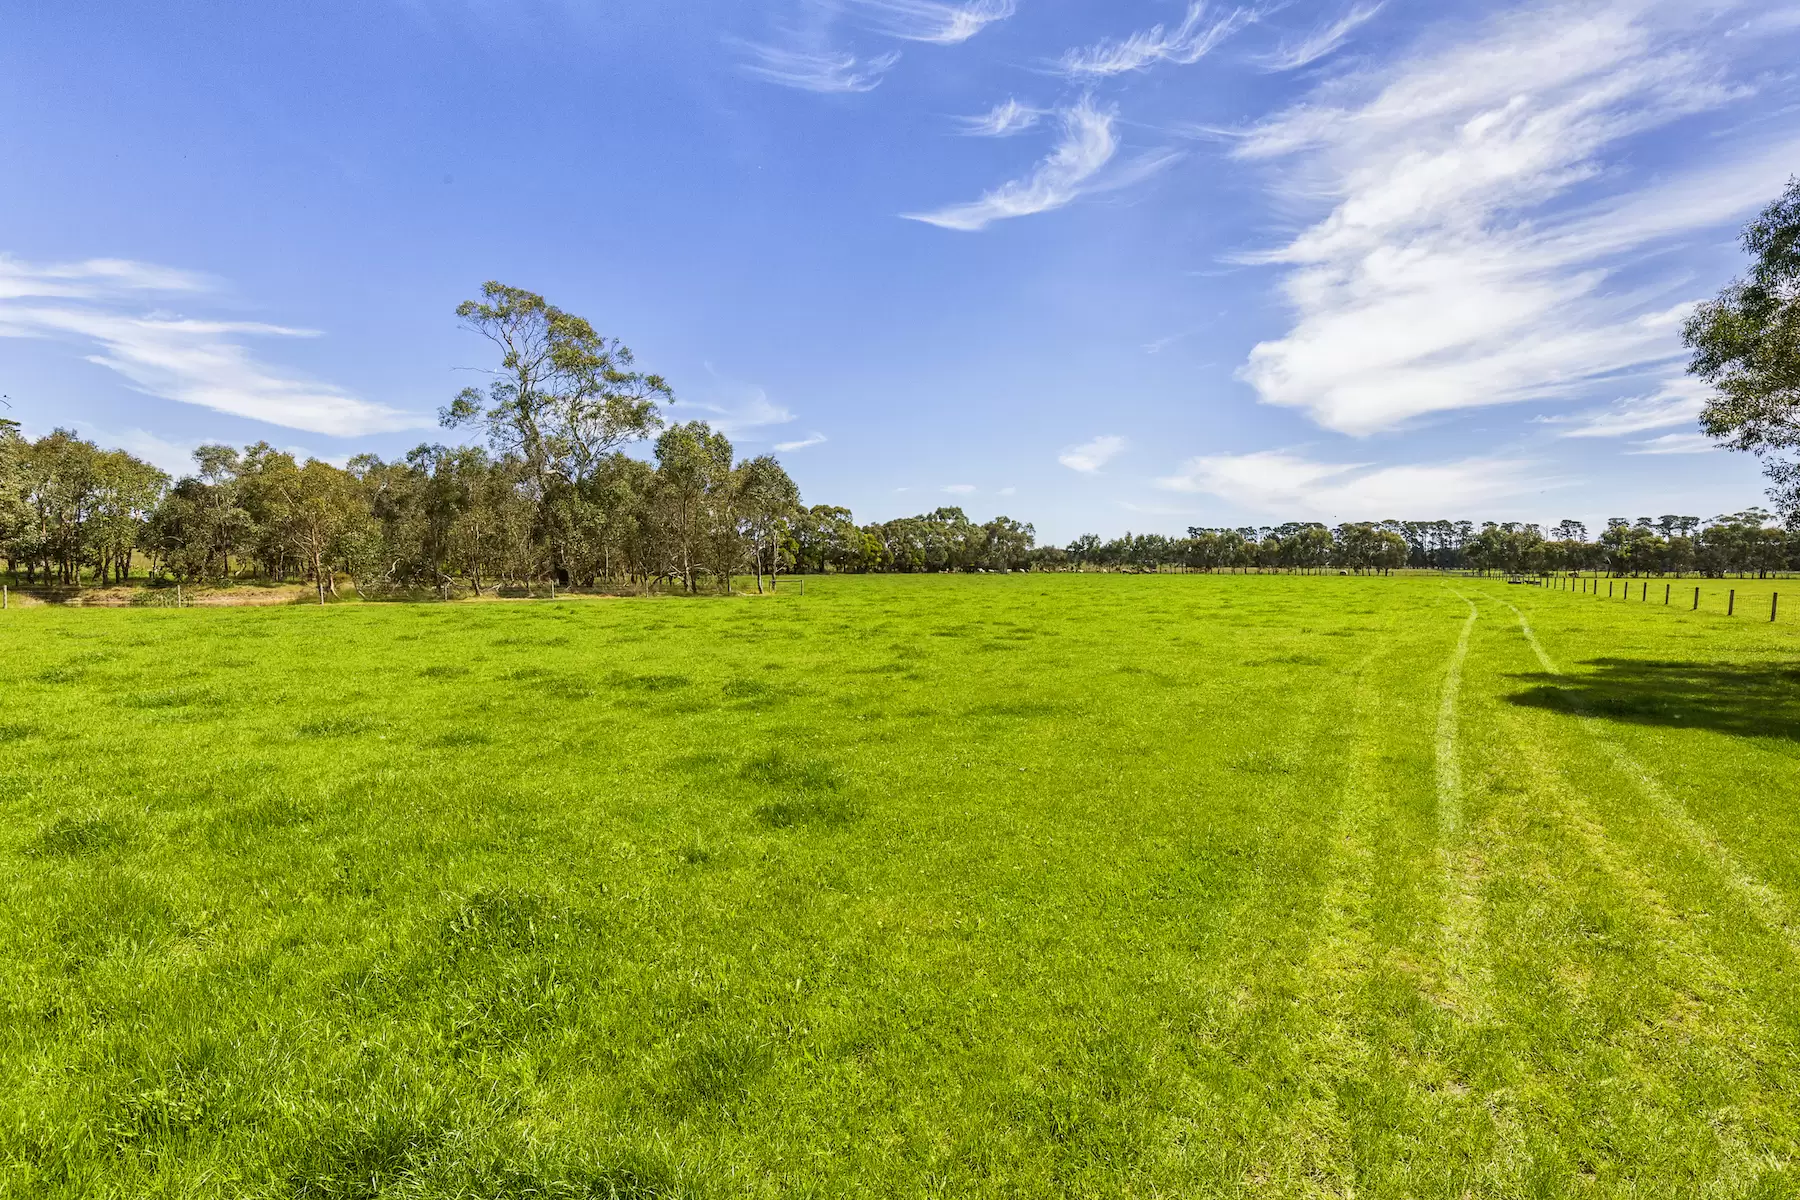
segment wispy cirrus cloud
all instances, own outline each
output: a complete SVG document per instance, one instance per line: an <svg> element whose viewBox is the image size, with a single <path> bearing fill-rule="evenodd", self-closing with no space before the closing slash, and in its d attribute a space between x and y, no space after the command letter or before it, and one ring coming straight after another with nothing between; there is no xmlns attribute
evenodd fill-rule
<svg viewBox="0 0 1800 1200"><path fill-rule="evenodd" d="M98 300L123 293L154 292L206 292L217 285L203 274L123 259L101 258L61 264L31 264L0 252L0 301L29 298Z"/></svg>
<svg viewBox="0 0 1800 1200"><path fill-rule="evenodd" d="M213 288L204 275L113 258L78 263L35 265L0 256L0 337L48 339L78 347L88 362L110 369L145 394L293 429L344 437L430 426L430 418L362 400L340 388L265 364L249 348L252 340L318 337L318 332L266 323L195 318L145 306L150 300L200 302Z"/></svg>
<svg viewBox="0 0 1800 1200"><path fill-rule="evenodd" d="M715 380L715 394L722 392L731 398L721 401L677 400L671 407L677 416L689 413L700 415L714 428L730 436L740 436L755 430L791 423L796 419L794 413L771 400L764 388L723 379L708 364L707 368Z"/></svg>
<svg viewBox="0 0 1800 1200"><path fill-rule="evenodd" d="M1301 68L1326 57L1339 49L1355 30L1379 14L1385 4L1385 0L1379 2L1357 4L1336 21L1320 27L1299 40L1291 43L1285 42L1270 53L1254 56L1251 60L1268 71L1283 71Z"/></svg>
<svg viewBox="0 0 1800 1200"><path fill-rule="evenodd" d="M1157 338L1142 345L1142 349L1146 354L1157 355L1172 346L1194 335L1197 331L1189 330Z"/></svg>
<svg viewBox="0 0 1800 1200"><path fill-rule="evenodd" d="M1489 503L1556 485L1561 481L1540 477L1530 463L1502 458L1471 458L1445 463L1378 466L1367 463L1327 463L1280 450L1205 456L1188 459L1175 475L1156 480L1157 486L1169 491L1214 495L1248 509L1289 516L1339 520L1376 520L1428 513L1470 513Z"/></svg>
<svg viewBox="0 0 1800 1200"><path fill-rule="evenodd" d="M1529 399L1590 397L1616 387L1619 376L1673 375L1684 305L1670 292L1685 282L1671 272L1625 290L1614 279L1626 262L1643 269L1643 251L1738 219L1779 187L1800 151L1795 139L1708 150L1700 165L1672 178L1643 181L1616 168L1628 140L1740 98L1741 90L1725 86L1707 20L1732 2L1681 6L1649 0L1612 0L1608 3L1546 4L1494 17L1463 41L1409 56L1380 72L1333 82L1252 130L1237 156L1278 164L1287 201L1328 204L1328 212L1285 246L1259 258L1289 268L1283 286L1294 320L1285 336L1255 346L1240 373L1266 403L1302 409L1323 426L1355 435L1389 429L1426 414ZM1581 206L1570 208L1569 192L1586 188Z"/></svg>
<svg viewBox="0 0 1800 1200"><path fill-rule="evenodd" d="M996 137L1006 137L1022 132L1035 126L1045 114L1043 110L1022 105L1015 99L1009 99L981 116L958 118L964 134L971 136Z"/></svg>
<svg viewBox="0 0 1800 1200"><path fill-rule="evenodd" d="M1618 437L1678 425L1693 425L1705 405L1710 389L1701 381L1685 375L1672 377L1655 393L1619 399L1607 406L1564 416L1540 418L1542 423L1561 427L1559 436L1574 438Z"/></svg>
<svg viewBox="0 0 1800 1200"><path fill-rule="evenodd" d="M1654 438L1642 440L1632 443L1633 448L1625 452L1636 455L1661 455L1707 453L1723 449L1715 442L1702 433L1671 433Z"/></svg>
<svg viewBox="0 0 1800 1200"><path fill-rule="evenodd" d="M1078 472L1089 474L1097 473L1127 447L1126 438L1114 435L1101 435L1083 443L1067 447L1058 455L1058 463Z"/></svg>
<svg viewBox="0 0 1800 1200"><path fill-rule="evenodd" d="M972 495L978 490L973 484L948 484L940 488L942 492L953 495Z"/></svg>
<svg viewBox="0 0 1800 1200"><path fill-rule="evenodd" d="M1016 12L1016 0L971 0L965 3L954 3L943 0L853 0L858 8L867 13L877 28L891 36L907 40L945 45L959 44L975 36L989 25L1010 17Z"/></svg>
<svg viewBox="0 0 1800 1200"><path fill-rule="evenodd" d="M901 59L898 50L864 60L846 51L783 46L739 40L737 45L746 57L739 68L750 77L789 88L823 94L861 93L871 91L881 83L883 76Z"/></svg>
<svg viewBox="0 0 1800 1200"><path fill-rule="evenodd" d="M1171 32L1162 23L1118 40L1106 40L1088 47L1069 50L1055 64L1064 75L1080 79L1103 78L1141 70L1165 62L1184 66L1196 63L1241 29L1258 20L1263 14L1260 8L1239 7L1211 20L1206 0L1193 0L1181 25Z"/></svg>
<svg viewBox="0 0 1800 1200"><path fill-rule="evenodd" d="M1061 113L1063 132L1056 149L1026 177L1003 184L976 201L948 207L931 212L901 214L907 219L959 231L978 231L998 220L1046 212L1068 205L1090 187L1093 179L1113 158L1118 148L1114 114L1096 109L1090 98L1086 98Z"/></svg>
<svg viewBox="0 0 1800 1200"><path fill-rule="evenodd" d="M803 439L777 443L772 447L779 452L792 452L807 448L827 442L829 439L822 433L815 432Z"/></svg>

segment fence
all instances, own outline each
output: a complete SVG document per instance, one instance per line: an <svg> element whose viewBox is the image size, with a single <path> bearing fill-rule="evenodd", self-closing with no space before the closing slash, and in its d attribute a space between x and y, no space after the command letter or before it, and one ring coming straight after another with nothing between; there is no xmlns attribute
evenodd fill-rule
<svg viewBox="0 0 1800 1200"><path fill-rule="evenodd" d="M1713 579L1697 582L1566 575L1535 576L1533 581L1544 588L1602 600L1641 604L1734 617L1743 616L1773 623L1781 621L1780 588L1783 582L1781 578L1728 580Z"/></svg>

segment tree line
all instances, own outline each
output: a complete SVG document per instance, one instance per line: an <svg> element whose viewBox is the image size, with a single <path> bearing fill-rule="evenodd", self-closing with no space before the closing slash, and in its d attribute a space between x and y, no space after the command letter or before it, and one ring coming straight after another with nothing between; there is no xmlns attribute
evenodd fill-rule
<svg viewBox="0 0 1800 1200"><path fill-rule="evenodd" d="M323 603L347 577L363 595L481 595L500 589L728 590L732 578L748 576L759 591L781 573L951 572L1040 570L1386 572L1401 568L1541 573L1584 571L1621 575L1758 574L1800 570L1800 535L1779 528L1761 508L1704 519L1679 515L1613 519L1593 538L1580 522L1389 521L1188 529L1185 536L1134 533L1110 540L1087 534L1064 546L1037 544L1033 527L1004 516L978 523L956 507L860 526L846 507L803 504L797 487L774 457L736 458L728 438L699 421L658 427L655 412L636 409L627 421L589 423L615 445L597 454L568 418L530 417L536 445L518 438L520 407L509 394L484 406L483 419L508 423L487 446L424 444L391 463L366 454L340 468L269 447L200 446L192 473L177 480L122 450L104 449L63 429L29 442L12 422L0 421L0 553L16 580L30 584L117 583L136 576L173 583L237 580L304 581ZM651 439L651 459L633 458L620 448L633 437Z"/></svg>
<svg viewBox="0 0 1800 1200"><path fill-rule="evenodd" d="M361 594L480 595L503 588L731 589L733 577L749 575L759 592L782 571L929 571L1025 569L1036 546L1033 527L1004 517L978 524L957 508L861 527L840 506L804 506L794 481L771 455L739 460L727 436L702 421L669 424L662 412L674 395L663 378L637 370L630 349L533 293L492 282L456 311L466 326L491 341L498 359L485 388L464 388L440 414L441 425L481 430L486 445L423 444L393 462L362 454L340 467L313 458L304 462L269 445L199 447L193 472L176 479L123 451L104 449L64 429L28 442L15 422L0 420L0 551L11 574L29 584L104 584L134 577L177 583L226 580L305 581L323 604L348 577ZM649 461L625 452L649 441Z"/></svg>
<svg viewBox="0 0 1800 1200"><path fill-rule="evenodd" d="M306 582L323 604L345 577L363 594L479 595L501 588L731 589L734 577L749 575L758 591L782 572L1097 570L1389 571L1400 568L1522 572L1601 571L1617 574L1763 574L1800 568L1800 467L1785 456L1800 445L1800 180L1744 230L1753 270L1696 311L1684 330L1694 372L1716 388L1701 422L1706 433L1768 458L1774 498L1788 520L1783 530L1761 508L1712 517L1613 518L1592 540L1580 522L1389 521L1188 529L1184 538L1147 534L1038 546L1032 525L1004 517L978 524L957 507L861 526L845 507L803 504L797 486L771 455L739 460L727 436L702 421L670 424L663 415L674 394L664 378L637 370L631 350L533 293L493 282L455 312L497 355L486 388L465 388L439 414L444 427L480 429L486 445L423 444L393 462L362 454L341 467L258 445L199 447L192 472L177 479L119 449L104 449L64 429L28 442L16 422L0 419L0 552L15 580L67 587L144 577L173 583L236 579ZM649 441L649 460L625 452Z"/></svg>
<svg viewBox="0 0 1800 1200"><path fill-rule="evenodd" d="M1597 571L1621 576L1767 574L1800 569L1800 534L1772 525L1768 512L1754 508L1705 520L1686 516L1612 518L1592 541L1584 523L1568 519L1550 528L1522 522L1404 521L1356 522L1330 527L1318 522L1235 528L1189 528L1186 538L1139 533L1108 540L1086 534L1063 549L1045 548L1035 560L1044 566L1155 571L1171 566L1200 571L1385 572L1404 568L1535 574Z"/></svg>

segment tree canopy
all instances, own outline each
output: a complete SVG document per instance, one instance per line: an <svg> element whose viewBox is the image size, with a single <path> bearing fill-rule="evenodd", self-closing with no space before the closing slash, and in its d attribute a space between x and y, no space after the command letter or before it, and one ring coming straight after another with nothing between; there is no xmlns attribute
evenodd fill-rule
<svg viewBox="0 0 1800 1200"><path fill-rule="evenodd" d="M191 472L174 481L154 466L61 429L28 441L15 421L0 418L0 553L15 581L66 586L125 581L141 570L168 582L241 579L302 582L321 604L349 577L362 595L483 595L499 588L731 591L734 577L750 575L759 591L783 572L927 572L1057 570L1238 570L1386 572L1405 567L1510 571L1605 570L1621 574L1764 572L1800 568L1800 530L1786 534L1759 508L1713 517L1616 518L1592 541L1584 523L1567 519L1550 530L1522 522L1386 521L1188 529L1185 538L1138 532L1106 540L1087 534L1062 547L1038 544L1035 527L1004 515L978 522L957 506L863 525L842 505L804 503L799 488L773 455L739 460L728 436L702 421L668 424L661 409L674 395L663 377L637 370L631 350L536 294L490 281L455 313L499 352L487 389L465 388L440 415L446 427L480 426L487 445L421 444L394 461L361 454L341 467L269 446L200 445ZM1757 266L1689 324L1697 371L1719 385L1708 429L1754 451L1799 446L1793 364L1800 265L1800 181L1745 233Z"/></svg>
<svg viewBox="0 0 1800 1200"><path fill-rule="evenodd" d="M1716 389L1701 417L1703 431L1735 448L1767 457L1772 497L1791 526L1800 528L1800 462L1788 456L1800 447L1800 178L1791 179L1785 193L1744 229L1741 243L1752 261L1749 272L1697 308L1684 327L1684 343L1694 351L1689 370Z"/></svg>

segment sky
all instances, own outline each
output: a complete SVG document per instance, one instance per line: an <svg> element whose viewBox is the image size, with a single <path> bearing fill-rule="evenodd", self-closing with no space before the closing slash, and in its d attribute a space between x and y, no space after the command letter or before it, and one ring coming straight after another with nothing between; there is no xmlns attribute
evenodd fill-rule
<svg viewBox="0 0 1800 1200"><path fill-rule="evenodd" d="M1302 520L1478 518L1543 522L1737 511L1763 499L1757 460L1708 446L1695 421L1706 392L1683 372L1682 316L1744 268L1736 231L1800 171L1800 3L1625 0L1535 3L1445 0L683 0L329 0L76 2L0 8L0 393L31 435L62 426L182 472L195 444L264 442L333 461L451 439L434 414L495 359L453 313L490 278L535 291L622 341L676 390L670 418L712 420L745 454L776 453L811 503L844 504L865 522L958 505L979 520L1003 513L1035 523L1041 539Z"/></svg>

